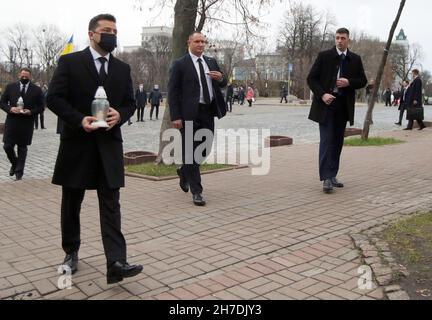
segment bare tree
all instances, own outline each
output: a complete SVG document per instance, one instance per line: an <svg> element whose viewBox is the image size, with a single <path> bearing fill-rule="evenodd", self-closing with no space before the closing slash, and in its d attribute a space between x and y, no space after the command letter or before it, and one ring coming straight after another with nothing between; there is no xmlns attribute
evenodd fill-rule
<svg viewBox="0 0 432 320"><path fill-rule="evenodd" d="M11 73L17 73L20 68L25 67L31 67L33 63L33 55L30 43L30 36L29 27L24 24L17 24L12 27L6 29L3 36L5 40L5 46L3 46L1 50L4 56L7 58L8 68Z"/></svg>
<svg viewBox="0 0 432 320"><path fill-rule="evenodd" d="M176 59L187 53L187 43L188 35L194 31L206 31L211 33L211 27L227 24L234 27L241 27L244 31L247 39L254 35L254 27L258 27L260 24L259 14L261 9L272 2L274 0L256 0L252 6L249 0L157 0L153 3L160 7L164 7L175 1L174 16L173 44L172 59ZM162 133L166 130L171 127L169 111L169 101L168 101L161 126L160 135L159 154L156 163L162 163L162 152L167 143L162 141ZM241 21L237 20L239 16ZM207 30L204 29L207 25Z"/></svg>
<svg viewBox="0 0 432 320"><path fill-rule="evenodd" d="M293 93L303 99L307 97L309 92L306 80L307 73L314 58L324 47L328 45L332 34L332 30L334 19L330 13L317 12L312 5L305 5L300 2L290 2L290 6L284 17L284 22L280 30L280 37L283 43L280 49L288 61L294 65L292 77L294 84Z"/></svg>
<svg viewBox="0 0 432 320"><path fill-rule="evenodd" d="M413 68L421 57L421 49L420 45L416 44L410 45L404 45L398 44L394 46L390 52L390 60L392 64L393 69L397 76L402 80L406 79Z"/></svg>
<svg viewBox="0 0 432 320"><path fill-rule="evenodd" d="M241 39L241 38L238 34L231 40L213 40L210 42L208 52L212 55L218 60L220 66L223 73L229 77L231 76L235 65L244 59L245 45Z"/></svg>
<svg viewBox="0 0 432 320"><path fill-rule="evenodd" d="M379 68L377 74L375 81L376 85L373 90L372 97L376 97L378 92L382 77L389 53L396 28L403 11L405 4L406 0L401 0L401 2L395 19L390 30L389 35L386 46L383 53L381 63ZM363 128L362 137L363 140L367 140L369 136L370 126L373 122L372 116L375 103L375 99L369 99L368 110L365 119Z"/></svg>
<svg viewBox="0 0 432 320"><path fill-rule="evenodd" d="M44 74L44 79L40 79L45 83L48 83L52 76L58 61L61 51L65 44L66 40L66 36L62 34L57 26L53 25L40 25L34 32L34 45L36 58L38 61Z"/></svg>

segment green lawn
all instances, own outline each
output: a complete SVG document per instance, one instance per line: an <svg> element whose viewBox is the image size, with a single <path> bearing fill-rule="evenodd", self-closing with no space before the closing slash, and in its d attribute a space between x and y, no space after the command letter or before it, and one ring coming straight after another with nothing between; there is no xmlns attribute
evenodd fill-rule
<svg viewBox="0 0 432 320"><path fill-rule="evenodd" d="M432 251L432 213L427 213L425 214L416 215L405 220L400 221L391 225L383 231L384 238L390 245L395 252L400 256L404 263L411 263L411 264L423 262L427 262L428 265L431 261Z"/></svg>
<svg viewBox="0 0 432 320"><path fill-rule="evenodd" d="M404 141L393 138L373 137L369 137L369 139L367 140L362 140L361 137L354 137L356 138L351 138L345 139L344 144L346 146L380 146L396 144L403 143Z"/></svg>
<svg viewBox="0 0 432 320"><path fill-rule="evenodd" d="M157 177L176 176L177 174L176 170L178 166L172 165L156 165L153 162L136 165L126 166L126 172L133 173ZM219 169L232 168L234 165L214 164L204 164L200 166L200 172Z"/></svg>

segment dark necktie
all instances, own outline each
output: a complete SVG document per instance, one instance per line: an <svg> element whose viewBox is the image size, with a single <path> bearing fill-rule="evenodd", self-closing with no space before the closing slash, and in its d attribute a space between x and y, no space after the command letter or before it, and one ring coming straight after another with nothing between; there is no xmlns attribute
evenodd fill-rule
<svg viewBox="0 0 432 320"><path fill-rule="evenodd" d="M200 78L203 91L203 95L205 103L205 104L209 105L211 103L210 98L209 90L205 73L201 58L198 59L198 60L200 72Z"/></svg>
<svg viewBox="0 0 432 320"><path fill-rule="evenodd" d="M343 78L344 77L345 67L345 62L346 56L343 52L340 56L340 64L339 69L340 73L339 74L339 78Z"/></svg>
<svg viewBox="0 0 432 320"><path fill-rule="evenodd" d="M108 60L104 57L99 57L98 60L100 61L101 65L99 72L99 77L100 85L103 85L107 77L107 74L105 70L105 64L107 61Z"/></svg>
<svg viewBox="0 0 432 320"><path fill-rule="evenodd" d="M346 56L343 52L340 56L339 74L339 78L344 78L345 66ZM338 94L339 96L343 96L344 94L344 90L343 88L339 88L338 90Z"/></svg>
<svg viewBox="0 0 432 320"><path fill-rule="evenodd" d="M22 85L21 93L21 97L24 98L26 92L25 88L26 90L26 85Z"/></svg>

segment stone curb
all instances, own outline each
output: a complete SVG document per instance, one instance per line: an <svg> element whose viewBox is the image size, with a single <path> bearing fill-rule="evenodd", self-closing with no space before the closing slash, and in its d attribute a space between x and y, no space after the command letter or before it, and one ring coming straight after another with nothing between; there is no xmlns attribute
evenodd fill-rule
<svg viewBox="0 0 432 320"><path fill-rule="evenodd" d="M134 173L125 172L125 176L144 179L152 181L164 181L178 179L177 175L175 176L157 177L145 175ZM240 169L244 169L250 167L247 165L235 165L235 166L228 168L217 169L213 170L209 170L201 172L201 175L216 173L230 171Z"/></svg>
<svg viewBox="0 0 432 320"><path fill-rule="evenodd" d="M410 298L406 291L402 289L398 283L400 282L400 277L407 277L409 274L408 270L403 266L396 263L396 261L393 256L387 243L381 239L377 238L375 235L385 229L392 223L399 220L402 216L401 214L396 220L367 229L350 235L356 247L361 253L361 257L365 265L368 265L372 270L378 285L384 287L384 294L388 300L410 300Z"/></svg>

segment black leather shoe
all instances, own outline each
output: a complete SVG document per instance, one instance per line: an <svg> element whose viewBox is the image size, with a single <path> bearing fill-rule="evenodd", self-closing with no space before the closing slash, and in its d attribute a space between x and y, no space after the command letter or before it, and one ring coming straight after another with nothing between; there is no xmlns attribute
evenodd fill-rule
<svg viewBox="0 0 432 320"><path fill-rule="evenodd" d="M330 179L326 179L325 181L324 179L323 186L323 192L328 194L332 192L333 191L333 187L332 180Z"/></svg>
<svg viewBox="0 0 432 320"><path fill-rule="evenodd" d="M15 171L16 167L15 165L12 165L10 169L9 174L11 176L15 175Z"/></svg>
<svg viewBox="0 0 432 320"><path fill-rule="evenodd" d="M185 193L189 192L189 184L186 180L186 176L185 178L184 174L180 168L178 168L177 171L177 173L180 179L179 182L180 187Z"/></svg>
<svg viewBox="0 0 432 320"><path fill-rule="evenodd" d="M78 257L78 252L74 252L70 254L66 254L63 264L64 265L70 268L72 274L73 274L77 271Z"/></svg>
<svg viewBox="0 0 432 320"><path fill-rule="evenodd" d="M402 130L412 130L412 128L405 128Z"/></svg>
<svg viewBox="0 0 432 320"><path fill-rule="evenodd" d="M401 126L403 124L399 122L397 122L393 124Z"/></svg>
<svg viewBox="0 0 432 320"><path fill-rule="evenodd" d="M425 128L427 127L425 126L420 127L418 130L420 130L420 131L424 129Z"/></svg>
<svg viewBox="0 0 432 320"><path fill-rule="evenodd" d="M336 178L332 178L331 181L331 182L333 186L334 187L339 188L343 188L344 186L344 184L339 182Z"/></svg>
<svg viewBox="0 0 432 320"><path fill-rule="evenodd" d="M140 265L130 265L127 263L123 264L119 262L116 262L110 266L107 271L107 283L109 284L113 284L122 281L124 277L125 278L132 277L137 275L142 272L144 266Z"/></svg>
<svg viewBox="0 0 432 320"><path fill-rule="evenodd" d="M18 181L22 180L23 174L24 173L15 173L16 177L16 181Z"/></svg>
<svg viewBox="0 0 432 320"><path fill-rule="evenodd" d="M196 206L205 206L206 204L205 200L203 199L202 194L193 194L193 201Z"/></svg>

